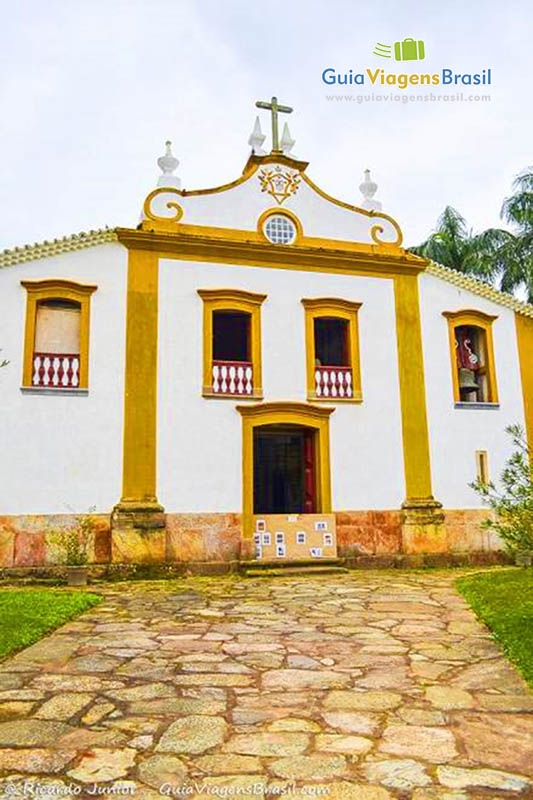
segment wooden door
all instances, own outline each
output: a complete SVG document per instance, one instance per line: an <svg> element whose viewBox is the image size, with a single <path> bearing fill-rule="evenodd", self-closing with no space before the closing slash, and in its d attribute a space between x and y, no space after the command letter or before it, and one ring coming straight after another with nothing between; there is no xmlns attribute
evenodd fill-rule
<svg viewBox="0 0 533 800"><path fill-rule="evenodd" d="M303 438L304 474L304 513L316 513L316 485L315 466L316 462L315 455L315 432L311 430L305 430Z"/></svg>

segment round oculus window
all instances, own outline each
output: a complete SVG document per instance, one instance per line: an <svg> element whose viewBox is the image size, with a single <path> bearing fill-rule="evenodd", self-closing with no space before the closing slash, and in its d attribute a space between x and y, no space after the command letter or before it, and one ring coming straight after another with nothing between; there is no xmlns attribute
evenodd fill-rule
<svg viewBox="0 0 533 800"><path fill-rule="evenodd" d="M287 216L283 214L273 214L267 218L264 227L264 232L269 241L275 244L290 244L294 242L297 232L296 227L292 220Z"/></svg>

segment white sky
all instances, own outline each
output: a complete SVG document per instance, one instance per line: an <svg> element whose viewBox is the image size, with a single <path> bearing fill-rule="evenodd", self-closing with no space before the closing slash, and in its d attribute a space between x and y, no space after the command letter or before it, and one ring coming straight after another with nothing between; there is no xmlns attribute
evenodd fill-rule
<svg viewBox="0 0 533 800"><path fill-rule="evenodd" d="M348 202L360 202L358 186L367 165L379 185L378 197L403 228L407 245L424 239L447 203L456 206L475 230L499 224L499 209L515 175L533 161L531 150L532 5L524 0L427 1L363 0L147 0L2 0L0 40L1 178L0 187L0 249L107 225L136 226L143 197L155 184L159 171L156 164L166 138L172 139L184 188L210 187L232 180L241 173L248 154L247 140L256 114L254 102L274 95L295 109L289 120L297 157L310 161L307 173L326 191ZM391 71L439 72L443 66L464 73L492 67L491 103L425 103L409 104L326 102L325 94L387 92L373 87L325 87L320 78L325 67L357 72L382 67ZM371 55L376 41L391 44L406 37L425 40L426 60L407 66ZM269 131L268 114L262 111L263 131ZM436 86L435 93L452 91Z"/></svg>

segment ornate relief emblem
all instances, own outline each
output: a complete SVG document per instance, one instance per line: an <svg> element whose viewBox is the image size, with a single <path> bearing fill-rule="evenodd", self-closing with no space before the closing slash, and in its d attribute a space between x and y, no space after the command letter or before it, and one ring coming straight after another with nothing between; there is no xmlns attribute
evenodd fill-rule
<svg viewBox="0 0 533 800"><path fill-rule="evenodd" d="M272 169L264 168L260 171L258 176L261 184L261 191L266 192L275 198L276 202L281 205L288 197L296 193L299 187L301 180L297 171L285 170L280 166L276 165Z"/></svg>

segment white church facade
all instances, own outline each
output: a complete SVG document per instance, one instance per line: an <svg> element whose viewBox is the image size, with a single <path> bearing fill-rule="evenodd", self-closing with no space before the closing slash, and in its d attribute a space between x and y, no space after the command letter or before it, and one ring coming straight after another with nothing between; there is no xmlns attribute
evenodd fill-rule
<svg viewBox="0 0 533 800"><path fill-rule="evenodd" d="M375 188L367 175L362 187L367 199L359 206L336 200L312 182L305 163L291 156L288 132L268 155L261 148L263 138L256 124L244 173L230 184L210 189L181 191L170 149L159 161L164 174L145 200L140 226L92 232L0 253L1 354L10 361L0 372L0 398L3 435L0 508L0 568L39 566L58 562L57 531L72 528L80 515L90 514L98 523L89 558L96 563L158 563L230 565L240 561L345 558L372 564L372 559L429 554L488 554L501 548L494 535L479 527L487 513L469 484L478 477L496 479L510 453L506 425L520 423L533 441L533 308L474 279L409 254L403 247L400 227L372 198Z"/></svg>

